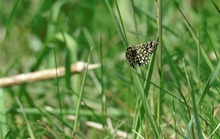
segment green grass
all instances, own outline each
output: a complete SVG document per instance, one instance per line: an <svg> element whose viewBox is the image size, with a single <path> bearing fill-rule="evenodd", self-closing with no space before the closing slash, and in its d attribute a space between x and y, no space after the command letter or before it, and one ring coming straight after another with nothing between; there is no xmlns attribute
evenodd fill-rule
<svg viewBox="0 0 220 139"><path fill-rule="evenodd" d="M208 1L161 1L133 1L100 1L96 0L88 1L71 1L67 0L57 1L42 0L36 1L16 1L1 1L0 10L0 78L19 74L64 66L67 70L64 77L55 79L0 88L0 138L58 138L62 139L79 138L91 138L98 139L119 138L119 132L126 133L125 138L141 139L162 138L208 138L216 139L220 138L219 122L220 118L219 110L220 94L220 64L219 57L220 51L219 30L220 2L216 0ZM151 57L151 61L144 67L131 68L125 58L126 47L130 44L134 45L153 40L158 40L158 47L156 51ZM100 63L101 67L93 70L86 70L78 74L70 75L70 64L80 61L91 63Z"/></svg>

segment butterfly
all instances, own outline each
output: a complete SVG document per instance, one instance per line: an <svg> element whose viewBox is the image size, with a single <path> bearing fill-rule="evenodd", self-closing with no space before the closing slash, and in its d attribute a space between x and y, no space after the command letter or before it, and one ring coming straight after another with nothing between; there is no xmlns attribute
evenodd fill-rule
<svg viewBox="0 0 220 139"><path fill-rule="evenodd" d="M128 46L126 50L126 58L129 62L130 66L133 68L136 66L134 65L144 66L150 61L150 57L151 55L155 50L157 46L157 42L155 41L150 41L150 42L139 44L135 46L133 45Z"/></svg>

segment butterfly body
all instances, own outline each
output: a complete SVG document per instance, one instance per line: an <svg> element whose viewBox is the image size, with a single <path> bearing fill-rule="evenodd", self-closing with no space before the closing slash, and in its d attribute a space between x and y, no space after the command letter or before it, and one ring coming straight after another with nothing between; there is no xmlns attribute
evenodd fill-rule
<svg viewBox="0 0 220 139"><path fill-rule="evenodd" d="M150 41L152 42L143 43L135 46L133 45L128 46L126 52L126 58L129 62L130 66L133 68L136 66L134 65L144 66L150 61L150 57L151 55L155 50L157 46L157 42L155 41Z"/></svg>

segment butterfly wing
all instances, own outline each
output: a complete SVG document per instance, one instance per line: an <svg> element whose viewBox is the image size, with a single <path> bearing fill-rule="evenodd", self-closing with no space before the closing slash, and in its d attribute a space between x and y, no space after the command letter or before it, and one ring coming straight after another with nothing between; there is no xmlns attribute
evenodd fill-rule
<svg viewBox="0 0 220 139"><path fill-rule="evenodd" d="M134 68L137 63L140 66L144 66L150 61L150 57L151 55L155 50L157 46L157 42L153 41L150 41L152 42L149 42L137 45L138 46L129 46L126 51L126 57L129 62L129 63L132 68Z"/></svg>
<svg viewBox="0 0 220 139"><path fill-rule="evenodd" d="M136 48L133 46L129 46L128 48L127 46L126 53L126 59L128 60L131 67L134 68L136 64L136 60L135 60L137 55Z"/></svg>
<svg viewBox="0 0 220 139"><path fill-rule="evenodd" d="M136 48L137 46L137 55L138 53L137 58L138 56L137 60L138 58L137 64L140 66L145 66L148 62L149 64L151 54L154 52L157 46L157 42L153 41L152 41L150 42L149 42L137 45Z"/></svg>

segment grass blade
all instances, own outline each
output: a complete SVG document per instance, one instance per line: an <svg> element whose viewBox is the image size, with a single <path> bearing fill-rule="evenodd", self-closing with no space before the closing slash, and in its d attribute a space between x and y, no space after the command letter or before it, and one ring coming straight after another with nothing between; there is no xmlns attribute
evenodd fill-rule
<svg viewBox="0 0 220 139"><path fill-rule="evenodd" d="M220 11L216 3L212 0L211 0L213 4L220 15Z"/></svg>
<svg viewBox="0 0 220 139"><path fill-rule="evenodd" d="M27 129L29 133L31 139L35 139L34 133L31 127L27 117L25 113L22 105L19 99L17 97L16 100L20 108L22 109L22 113L26 123L27 127Z"/></svg>
<svg viewBox="0 0 220 139"><path fill-rule="evenodd" d="M90 63L90 58L92 50L93 47L91 47L89 55L87 62L86 69L85 69L82 81L81 88L79 94L79 95L76 111L76 117L73 129L73 133L75 133L77 128L77 125L79 121L78 122L79 118L80 107L81 105L82 95L84 88L85 81L88 69L89 61Z"/></svg>
<svg viewBox="0 0 220 139"><path fill-rule="evenodd" d="M4 138L5 134L6 136L7 130L7 124L5 112L5 107L4 96L3 89L0 88L0 138Z"/></svg>
<svg viewBox="0 0 220 139"><path fill-rule="evenodd" d="M123 33L122 28L121 30L120 24L117 18L114 13L112 8L108 0L105 0L107 6L111 14L116 26L122 40L123 40L124 46L127 46L127 42L125 41L128 39L126 39L124 34Z"/></svg>
<svg viewBox="0 0 220 139"><path fill-rule="evenodd" d="M209 90L216 79L218 78L220 69L220 62L219 62L211 75L205 85L202 91L202 93L201 97L200 97L198 102L198 106L200 106L205 97L209 91Z"/></svg>
<svg viewBox="0 0 220 139"><path fill-rule="evenodd" d="M136 87L137 87L138 94L140 94L140 97L146 114L147 114L147 118L148 117L152 127L155 138L158 138L159 136L159 132L155 122L152 114L151 111L149 103L145 95L145 93L140 81L137 74L133 71L132 73L133 73L134 82Z"/></svg>

